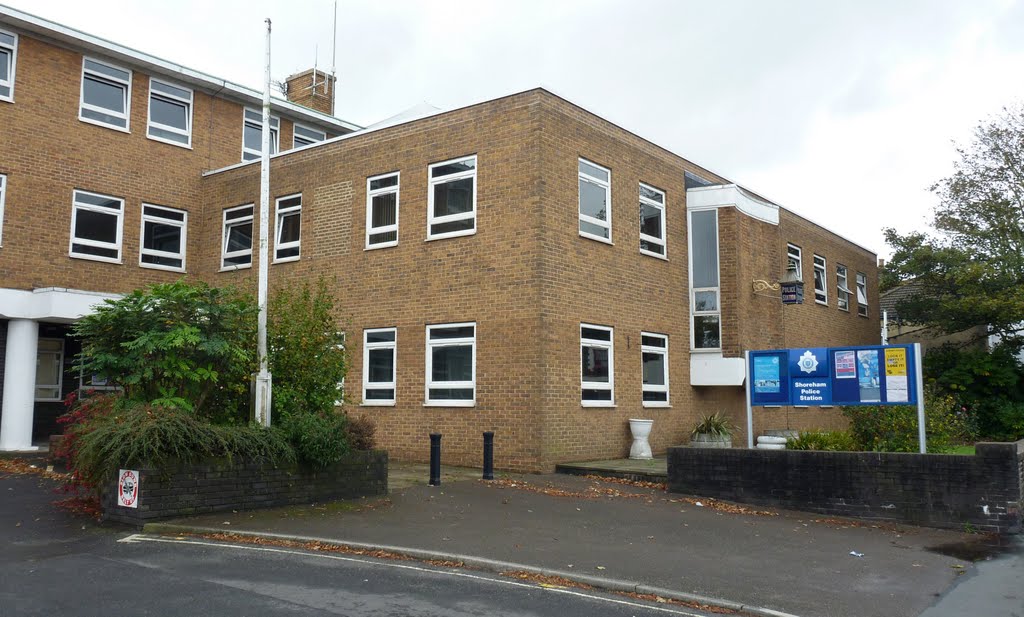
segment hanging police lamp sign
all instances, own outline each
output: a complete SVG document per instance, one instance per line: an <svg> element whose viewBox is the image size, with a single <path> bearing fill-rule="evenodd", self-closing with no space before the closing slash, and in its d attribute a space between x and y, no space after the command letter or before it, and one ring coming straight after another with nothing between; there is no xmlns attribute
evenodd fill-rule
<svg viewBox="0 0 1024 617"><path fill-rule="evenodd" d="M803 283L799 281L795 281L793 282L784 282L780 283L781 287L781 296L783 304L802 304L804 295L803 288Z"/></svg>

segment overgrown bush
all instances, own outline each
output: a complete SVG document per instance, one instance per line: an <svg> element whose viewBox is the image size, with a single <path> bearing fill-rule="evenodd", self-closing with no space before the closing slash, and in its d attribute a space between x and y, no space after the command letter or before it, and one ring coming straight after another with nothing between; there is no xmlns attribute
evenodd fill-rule
<svg viewBox="0 0 1024 617"><path fill-rule="evenodd" d="M350 449L345 430L346 418L342 413L331 411L321 413L297 413L284 416L279 423L289 442L293 445L299 461L315 468L324 468L340 460Z"/></svg>
<svg viewBox="0 0 1024 617"><path fill-rule="evenodd" d="M843 408L843 414L850 420L850 431L859 449L869 451L898 452L917 452L919 448L918 441L918 423L916 406L851 406ZM942 393L937 387L925 387L925 409L927 448L929 452L944 452L956 445L970 439L969 420L952 396Z"/></svg>
<svg viewBox="0 0 1024 617"><path fill-rule="evenodd" d="M367 416L353 418L349 417L345 427L348 443L353 450L370 450L375 448L375 437L376 423Z"/></svg>
<svg viewBox="0 0 1024 617"><path fill-rule="evenodd" d="M986 439L1013 441L1024 437L1024 368L1016 356L1015 349L1001 345L990 351L983 349L964 349L948 345L929 351L925 357L924 366L925 375L941 389L955 398L965 410L978 435Z"/></svg>
<svg viewBox="0 0 1024 617"><path fill-rule="evenodd" d="M787 439L786 449L797 450L838 451L856 451L860 449L852 434L847 431L801 431L797 437Z"/></svg>

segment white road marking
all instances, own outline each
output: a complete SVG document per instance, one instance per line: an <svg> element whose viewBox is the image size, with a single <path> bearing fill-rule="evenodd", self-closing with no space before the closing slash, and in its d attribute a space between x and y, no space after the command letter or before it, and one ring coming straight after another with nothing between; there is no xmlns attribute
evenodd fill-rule
<svg viewBox="0 0 1024 617"><path fill-rule="evenodd" d="M372 566L387 567L425 573L440 574L509 586L569 595L605 603L614 604L687 617L706 617L701 614L613 598L604 597L570 589L549 587L498 578L487 577L453 570L435 569L401 563L391 563L387 561L344 556L308 551L303 551L271 547L181 539L141 534L132 534L119 540L120 543L133 544L148 542L202 546L311 557L362 564Z"/></svg>

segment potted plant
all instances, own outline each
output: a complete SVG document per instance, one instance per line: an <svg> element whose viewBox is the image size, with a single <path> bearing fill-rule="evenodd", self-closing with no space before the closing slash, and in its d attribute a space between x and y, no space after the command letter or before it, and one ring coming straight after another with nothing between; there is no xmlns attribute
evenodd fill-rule
<svg viewBox="0 0 1024 617"><path fill-rule="evenodd" d="M731 435L733 428L728 419L720 412L703 416L691 432L690 446L705 448L732 448Z"/></svg>

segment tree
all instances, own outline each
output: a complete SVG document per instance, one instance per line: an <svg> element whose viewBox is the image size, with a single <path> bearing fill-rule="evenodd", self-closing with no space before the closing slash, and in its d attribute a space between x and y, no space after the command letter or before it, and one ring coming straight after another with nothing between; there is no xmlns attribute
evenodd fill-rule
<svg viewBox="0 0 1024 617"><path fill-rule="evenodd" d="M886 240L895 250L882 274L882 288L887 289L912 279L918 291L898 306L901 319L929 327L941 333L959 332L978 325L986 325L990 334L1000 335L1008 347L1019 350L1024 343L1021 333L1024 322L1024 108L1023 104L1005 110L996 117L979 125L969 146L957 148L958 159L952 175L935 183L930 190L940 198L932 219L936 235L916 231L903 235L891 228L885 230Z"/></svg>

